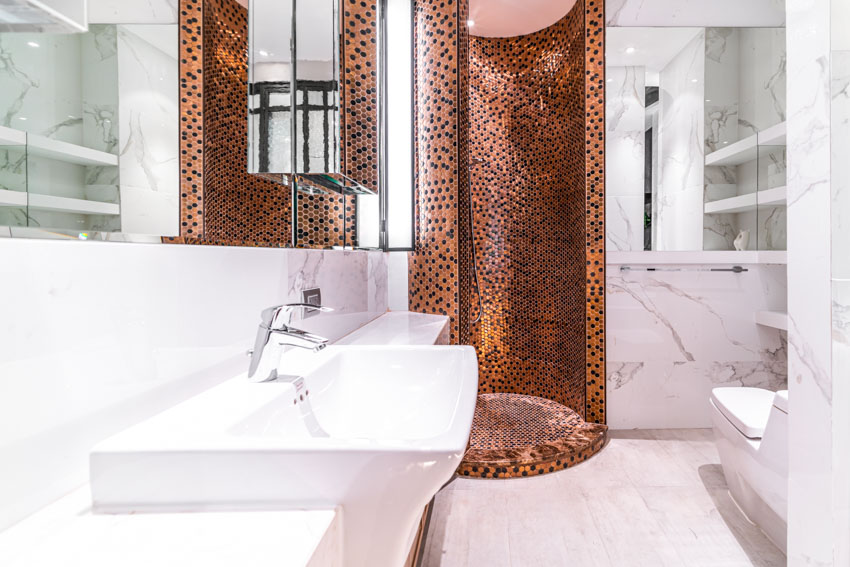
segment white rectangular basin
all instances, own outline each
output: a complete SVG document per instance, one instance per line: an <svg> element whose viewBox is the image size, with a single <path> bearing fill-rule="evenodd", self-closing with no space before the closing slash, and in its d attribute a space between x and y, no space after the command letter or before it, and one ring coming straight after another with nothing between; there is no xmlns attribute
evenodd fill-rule
<svg viewBox="0 0 850 567"><path fill-rule="evenodd" d="M303 375L303 382L251 383L242 375L97 445L91 455L91 482L94 511L110 513L342 507L345 555L350 565L401 565L407 552L408 537L429 499L452 476L467 446L477 394L478 372L475 349L461 346L389 347L332 346L318 354L306 353L286 357L280 373Z"/></svg>

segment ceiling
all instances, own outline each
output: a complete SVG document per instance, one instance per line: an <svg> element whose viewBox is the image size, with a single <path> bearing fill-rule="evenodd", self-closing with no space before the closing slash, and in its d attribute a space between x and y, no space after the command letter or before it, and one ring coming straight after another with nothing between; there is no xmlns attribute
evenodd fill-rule
<svg viewBox="0 0 850 567"><path fill-rule="evenodd" d="M510 37L524 35L541 30L555 23L565 16L573 6L576 0L470 0L470 33L475 36L488 37Z"/></svg>

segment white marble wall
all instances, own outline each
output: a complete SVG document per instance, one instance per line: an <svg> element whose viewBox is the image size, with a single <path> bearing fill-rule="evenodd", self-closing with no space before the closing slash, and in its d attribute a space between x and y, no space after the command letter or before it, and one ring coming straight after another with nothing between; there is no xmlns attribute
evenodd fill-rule
<svg viewBox="0 0 850 567"><path fill-rule="evenodd" d="M739 31L739 39L740 43L738 71L739 75L738 118L739 139L764 130L786 120L786 65L785 28L746 28Z"/></svg>
<svg viewBox="0 0 850 567"><path fill-rule="evenodd" d="M247 369L246 351L252 344L261 308L298 300L301 289L320 285L324 302L338 311L303 321L335 339L387 310L386 255L378 252L321 251L76 242L0 238L0 311L3 315L0 337L0 469L3 479L0 488L0 531L87 481L89 448L98 441Z"/></svg>
<svg viewBox="0 0 850 567"><path fill-rule="evenodd" d="M179 0L88 0L88 17L90 23L100 23L123 24L129 23L140 24L166 24L177 23Z"/></svg>
<svg viewBox="0 0 850 567"><path fill-rule="evenodd" d="M709 2L702 0L607 0L605 6L606 21L608 26L637 27L704 27L727 26L732 27L763 26L770 27L785 25L785 9L784 0L716 0Z"/></svg>
<svg viewBox="0 0 850 567"><path fill-rule="evenodd" d="M657 192L654 198L656 214L653 224L653 242L656 250L702 250L704 163L704 103L705 32L702 32L683 49L660 73L660 108L659 153L661 162Z"/></svg>
<svg viewBox="0 0 850 567"><path fill-rule="evenodd" d="M706 28L705 87L705 152L710 153L738 140L738 114L739 78L738 68L739 52L739 31L732 28ZM737 216L730 214L705 215L703 221L703 250L732 250L734 241L740 229ZM705 180L704 201L708 202L736 196L738 192L736 168L725 166L705 166L704 171Z"/></svg>
<svg viewBox="0 0 850 567"><path fill-rule="evenodd" d="M607 408L609 426L615 429L712 427L708 399L712 389L721 386L751 386L777 390L787 386L786 340L781 331L756 325L753 318L758 310L785 310L785 266L749 265L749 272L738 274L723 272L697 272L692 269L712 266L686 265L681 272L622 272L618 264L609 264L607 280Z"/></svg>
<svg viewBox="0 0 850 567"><path fill-rule="evenodd" d="M646 114L644 101L645 95L645 67L616 67L608 66L606 70L606 159L609 173L606 177L606 230L607 246L609 250L631 251L644 249L644 175Z"/></svg>
<svg viewBox="0 0 850 567"><path fill-rule="evenodd" d="M848 249L846 183L850 108L847 103L848 60L846 33L850 21L843 1L788 0L787 57L788 91L788 157L789 371L792 378L789 384L790 463L788 554L789 564L803 566L850 565L850 491L846 485L850 472L850 398L847 358L847 263Z"/></svg>
<svg viewBox="0 0 850 567"><path fill-rule="evenodd" d="M177 37L177 27L172 25L122 25L111 27L117 30L118 83L120 155L121 229L124 233L163 236L175 236L179 234L179 131Z"/></svg>

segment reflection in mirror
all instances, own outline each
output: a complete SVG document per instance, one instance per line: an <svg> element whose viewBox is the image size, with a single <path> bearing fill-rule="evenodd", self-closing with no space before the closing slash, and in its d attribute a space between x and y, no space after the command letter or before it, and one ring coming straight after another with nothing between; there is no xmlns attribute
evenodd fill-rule
<svg viewBox="0 0 850 567"><path fill-rule="evenodd" d="M606 65L606 160L610 166L606 186L607 242L610 250L773 250L785 248L785 47L784 28L611 28L607 30Z"/></svg>
<svg viewBox="0 0 850 567"><path fill-rule="evenodd" d="M378 247L378 239L371 240L371 233L377 234L378 219L369 213L380 210L369 201L378 202L377 155L377 13L373 6L353 4L341 15L338 0L253 0L250 5L249 171L290 186L293 200L293 245L313 247Z"/></svg>
<svg viewBox="0 0 850 567"><path fill-rule="evenodd" d="M178 142L177 25L103 25L91 24L86 34L0 33L0 46L7 72L0 77L0 215L3 236L25 236L124 239L115 233L130 233L143 240L178 234Z"/></svg>
<svg viewBox="0 0 850 567"><path fill-rule="evenodd" d="M288 173L292 171L292 103L290 87L292 77L291 40L292 2L252 2L249 12L250 31L249 102L249 173Z"/></svg>

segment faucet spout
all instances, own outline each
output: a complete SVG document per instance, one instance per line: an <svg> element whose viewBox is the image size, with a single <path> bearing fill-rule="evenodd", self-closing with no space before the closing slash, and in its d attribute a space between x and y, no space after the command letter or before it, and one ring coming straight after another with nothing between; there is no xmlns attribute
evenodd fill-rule
<svg viewBox="0 0 850 567"><path fill-rule="evenodd" d="M290 326L292 313L297 309L313 310L325 312L334 311L330 308L310 304L295 303L263 309L255 341L254 348L250 353L251 358L248 374L249 380L263 382L277 379L277 368L281 354L280 346L290 346L306 349L318 352L325 348L329 341L325 338Z"/></svg>

